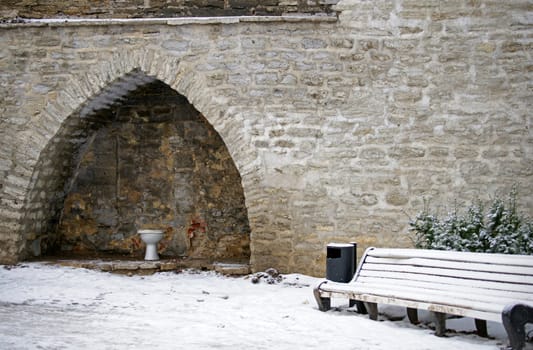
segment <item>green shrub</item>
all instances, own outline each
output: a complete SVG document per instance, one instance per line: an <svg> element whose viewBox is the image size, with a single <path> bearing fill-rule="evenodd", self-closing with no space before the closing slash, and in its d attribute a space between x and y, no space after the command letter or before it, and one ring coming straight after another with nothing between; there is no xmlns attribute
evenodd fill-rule
<svg viewBox="0 0 533 350"><path fill-rule="evenodd" d="M507 202L498 198L493 200L484 216L484 205L479 201L469 206L463 215L456 209L441 220L436 214L430 213L428 206L416 216L414 220L410 220L410 230L415 232L415 244L416 248L430 249L496 253L533 255L533 222L522 216L518 213L516 197L518 192L514 188L510 194Z"/></svg>

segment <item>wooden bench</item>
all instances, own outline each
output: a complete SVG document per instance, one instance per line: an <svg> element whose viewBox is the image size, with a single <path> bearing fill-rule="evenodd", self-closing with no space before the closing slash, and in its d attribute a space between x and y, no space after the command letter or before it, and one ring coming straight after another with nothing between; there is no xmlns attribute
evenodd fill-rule
<svg viewBox="0 0 533 350"><path fill-rule="evenodd" d="M430 310L435 325L436 335L443 336L445 332L446 314L470 317L474 319L479 336L487 336L486 320L503 323L513 349L521 349L525 344L524 325L533 322L533 256L461 252L413 249L394 249L368 248L364 255L351 282L347 283L339 283L328 281L321 282L314 291L319 309L325 311L331 309L331 297L348 297L350 306L356 305L359 313L368 313L371 319L378 320L378 303L403 306L407 308L407 316L412 323L418 323L417 309Z"/></svg>

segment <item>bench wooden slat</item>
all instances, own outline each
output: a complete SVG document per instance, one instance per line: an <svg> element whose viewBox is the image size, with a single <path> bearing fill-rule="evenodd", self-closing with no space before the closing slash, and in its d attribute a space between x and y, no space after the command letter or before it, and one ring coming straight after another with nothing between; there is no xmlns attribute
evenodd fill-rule
<svg viewBox="0 0 533 350"><path fill-rule="evenodd" d="M406 273L440 276L454 277L456 278L477 280L490 281L500 281L514 283L530 284L533 292L533 276L525 274L519 275L512 275L500 273L494 273L481 271L459 270L434 267L423 267L394 264L378 264L365 262L365 270L382 271Z"/></svg>
<svg viewBox="0 0 533 350"><path fill-rule="evenodd" d="M467 286L461 286L460 290L465 293L478 295L479 294L485 295L497 298L500 297L510 297L516 300L526 300L533 303L533 293L518 292L514 291L482 288L478 288L469 285ZM442 284L437 284L429 282L415 281L403 279L386 279L385 281L399 285L423 289L437 289L445 291L455 292L459 289L456 285ZM357 282L364 284L382 284L385 279L363 276L359 276Z"/></svg>
<svg viewBox="0 0 533 350"><path fill-rule="evenodd" d="M388 258L368 256L365 260L366 263L387 264L407 265L425 267L437 267L461 270L481 271L490 272L510 274L527 275L533 275L533 267L528 267L512 265L501 265L482 263L454 262L455 261L420 258L404 258L400 259L396 258Z"/></svg>
<svg viewBox="0 0 533 350"><path fill-rule="evenodd" d="M532 286L509 283L504 283L492 281L480 281L449 277L408 273L397 274L397 272L393 272L369 270L360 270L360 276L385 278L398 279L402 280L403 279L418 281L429 282L441 284L448 284L458 286L474 286L479 288L483 288L501 290L505 290L528 293L533 293Z"/></svg>
<svg viewBox="0 0 533 350"><path fill-rule="evenodd" d="M423 300L428 302L470 309L473 302L480 305L483 304L490 305L485 307L484 311L492 311L495 307L501 311L505 305L514 302L531 303L531 299L517 299L509 295L489 296L478 293L462 293L462 291L445 291L434 289L424 289L416 287L406 286L386 282L384 283L359 283L356 288L350 288L346 285L334 283L329 283L323 286L323 290L338 293L372 294L384 297Z"/></svg>
<svg viewBox="0 0 533 350"><path fill-rule="evenodd" d="M468 310L476 308L475 309L487 312L501 313L505 304L496 304L493 302L478 301L471 299L457 299L452 295L448 296L437 292L418 291L411 289L394 288L393 286L388 286L388 288L382 288L375 286L369 286L359 285L358 287L349 291L350 293L357 294L370 294L382 297L383 298L391 298L418 301L422 300L427 303L445 305ZM344 289L340 288L336 290L336 292Z"/></svg>
<svg viewBox="0 0 533 350"><path fill-rule="evenodd" d="M330 297L347 297L367 302L395 305L407 307L415 309L420 309L468 317L483 319L501 323L501 312L492 312L482 311L478 309L468 309L454 306L435 304L420 300L407 299L388 297L378 296L373 293L363 294L359 294L351 292L331 292L325 291L322 295Z"/></svg>
<svg viewBox="0 0 533 350"><path fill-rule="evenodd" d="M359 288L356 290L378 290L389 291L394 294L398 291L407 292L415 294L417 298L434 302L441 300L440 302L443 303L451 297L454 301L455 304L473 302L480 302L494 304L507 304L514 301L518 302L531 303L531 298L517 298L507 293L503 293L497 296L483 294L481 289L476 292L478 293L465 293L461 291L440 290L427 288L423 288L387 283L361 283Z"/></svg>
<svg viewBox="0 0 533 350"><path fill-rule="evenodd" d="M367 251L367 256L389 258L423 258L444 260L470 262L517 266L533 267L533 259L527 256L519 255L498 254L484 253L459 252L453 251L427 250L421 249L392 249L380 248Z"/></svg>

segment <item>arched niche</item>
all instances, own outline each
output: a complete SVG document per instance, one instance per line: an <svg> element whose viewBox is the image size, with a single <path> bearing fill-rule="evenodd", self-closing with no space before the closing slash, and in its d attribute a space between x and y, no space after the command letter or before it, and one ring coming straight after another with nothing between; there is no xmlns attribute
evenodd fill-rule
<svg viewBox="0 0 533 350"><path fill-rule="evenodd" d="M116 255L141 256L143 248L136 230L143 228L162 228L166 233L159 246L161 255L171 257L185 256L213 260L250 260L250 231L240 175L220 135L204 117L186 98L161 81L147 75L137 68L108 85L69 116L41 153L34 171L33 186L28 196L22 230L25 234L27 255L39 255L51 253L65 255Z"/></svg>

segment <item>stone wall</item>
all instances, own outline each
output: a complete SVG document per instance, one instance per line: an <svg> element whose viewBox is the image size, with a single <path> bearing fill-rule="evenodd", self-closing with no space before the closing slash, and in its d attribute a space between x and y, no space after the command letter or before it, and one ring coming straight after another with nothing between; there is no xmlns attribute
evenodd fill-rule
<svg viewBox="0 0 533 350"><path fill-rule="evenodd" d="M103 1L87 0L67 1L45 0L3 0L0 6L0 13L5 20L16 18L75 18L79 17L88 18L146 18L157 17L212 16L278 15L293 13L332 13L331 5L339 0L294 0L290 1L276 0L261 1L257 0L141 0Z"/></svg>
<svg viewBox="0 0 533 350"><path fill-rule="evenodd" d="M43 174L34 170L45 154L43 150L71 117L88 106L114 99L105 88L135 70L156 78L186 97L221 136L240 174L251 231L251 262L255 271L274 266L285 272L294 271L319 275L325 271L325 243L357 241L361 251L370 245L395 247L412 245L407 221L424 207L425 200L444 211L455 204L506 193L516 183L520 191L520 207L533 216L533 145L531 105L531 59L533 31L527 1L500 2L480 1L376 1L346 0L335 7L341 12L337 23L326 17L262 19L251 17L228 21L163 20L149 22L13 24L1 26L0 45L1 140L0 155L0 258L5 262L22 258L27 236L44 234L44 225L30 233L24 226L51 216L44 207L25 217L33 203L29 195ZM51 186L43 196L56 191ZM59 145L69 154L68 145Z"/></svg>

